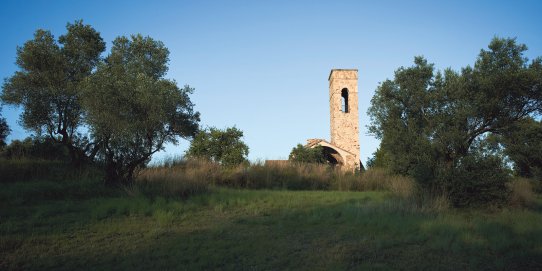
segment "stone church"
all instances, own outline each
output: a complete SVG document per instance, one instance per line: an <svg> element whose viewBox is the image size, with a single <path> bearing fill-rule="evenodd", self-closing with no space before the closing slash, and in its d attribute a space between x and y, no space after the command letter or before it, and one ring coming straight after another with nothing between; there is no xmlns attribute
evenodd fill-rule
<svg viewBox="0 0 542 271"><path fill-rule="evenodd" d="M328 78L329 84L330 120L331 142L321 139L308 139L306 147L313 148L317 146L322 146L328 162L334 165L340 166L347 170L362 170L362 165L360 159L359 128L358 95L358 69L332 69Z"/></svg>

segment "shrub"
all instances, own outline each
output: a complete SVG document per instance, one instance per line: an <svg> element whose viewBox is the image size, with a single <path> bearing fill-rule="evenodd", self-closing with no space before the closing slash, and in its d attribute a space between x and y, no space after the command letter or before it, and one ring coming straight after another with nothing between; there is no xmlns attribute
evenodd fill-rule
<svg viewBox="0 0 542 271"><path fill-rule="evenodd" d="M70 161L69 152L66 146L59 143L48 137L42 138L34 138L28 137L23 140L14 140L2 150L2 157L9 159L21 159L32 160L34 159L43 160Z"/></svg>
<svg viewBox="0 0 542 271"><path fill-rule="evenodd" d="M456 207L502 206L509 198L510 190L507 184L510 180L510 176L503 164L502 160L496 156L469 155L461 159L458 165L451 170L448 170L439 176L441 182L447 185L451 202Z"/></svg>
<svg viewBox="0 0 542 271"><path fill-rule="evenodd" d="M325 156L324 151L322 146L317 146L313 148L309 148L299 144L293 148L289 156L289 160L293 162L304 163L318 163L322 164L328 162Z"/></svg>
<svg viewBox="0 0 542 271"><path fill-rule="evenodd" d="M91 165L87 165L75 167L68 162L51 160L33 159L0 159L0 182L22 182L38 180L41 181L59 181L82 178L87 178L95 176L101 176L98 169Z"/></svg>

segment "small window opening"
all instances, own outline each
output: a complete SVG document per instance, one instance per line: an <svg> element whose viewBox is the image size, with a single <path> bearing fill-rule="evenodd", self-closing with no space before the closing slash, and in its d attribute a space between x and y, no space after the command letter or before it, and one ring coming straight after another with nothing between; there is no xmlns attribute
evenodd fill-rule
<svg viewBox="0 0 542 271"><path fill-rule="evenodd" d="M344 88L341 92L341 111L345 113L347 113L349 112L348 101L348 89Z"/></svg>

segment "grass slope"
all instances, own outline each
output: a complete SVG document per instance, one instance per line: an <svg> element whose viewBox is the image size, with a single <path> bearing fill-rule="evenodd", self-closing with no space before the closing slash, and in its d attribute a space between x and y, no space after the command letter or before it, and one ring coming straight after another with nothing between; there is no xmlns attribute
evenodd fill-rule
<svg viewBox="0 0 542 271"><path fill-rule="evenodd" d="M85 197L82 185L58 185L42 183L0 183L0 269L44 269L67 270L81 269L102 270L106 269L155 270L172 269L185 270L265 270L428 269L432 270L489 269L542 270L542 213L541 204L530 210L504 210L492 213L477 211L446 211L438 213L416 209L384 192L292 191L215 189L210 192L184 200L157 198L151 199L137 194L130 196L120 190L115 193L94 191L95 197ZM49 189L52 193L43 193L43 189Z"/></svg>

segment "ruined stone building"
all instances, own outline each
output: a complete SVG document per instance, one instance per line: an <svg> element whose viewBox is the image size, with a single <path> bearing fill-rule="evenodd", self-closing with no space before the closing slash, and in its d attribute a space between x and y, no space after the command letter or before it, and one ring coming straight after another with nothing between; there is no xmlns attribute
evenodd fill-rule
<svg viewBox="0 0 542 271"><path fill-rule="evenodd" d="M317 146L322 146L327 159L329 163L340 166L348 170L360 170L362 166L360 159L359 128L358 97L358 69L334 69L330 71L329 79L330 126L331 138L331 142L321 139L308 139L306 147L313 148Z"/></svg>

